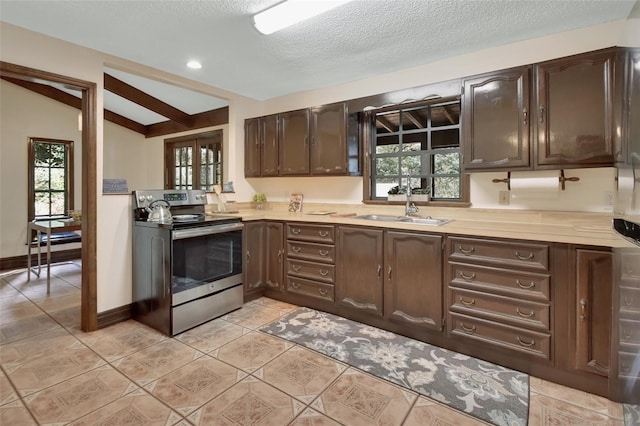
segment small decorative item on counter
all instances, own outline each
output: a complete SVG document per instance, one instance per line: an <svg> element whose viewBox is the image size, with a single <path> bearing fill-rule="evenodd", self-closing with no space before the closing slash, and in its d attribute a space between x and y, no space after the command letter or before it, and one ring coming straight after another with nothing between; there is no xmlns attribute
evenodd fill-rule
<svg viewBox="0 0 640 426"><path fill-rule="evenodd" d="M74 222L80 222L82 218L82 214L81 210L69 210L68 213L68 215L72 218Z"/></svg>
<svg viewBox="0 0 640 426"><path fill-rule="evenodd" d="M262 193L255 193L252 198L252 202L254 203L256 209L259 210L263 209L265 204L267 200L266 194Z"/></svg>
<svg viewBox="0 0 640 426"><path fill-rule="evenodd" d="M291 195L289 207L289 212L293 212L298 213L302 211L303 195L304 194L298 193L292 193Z"/></svg>

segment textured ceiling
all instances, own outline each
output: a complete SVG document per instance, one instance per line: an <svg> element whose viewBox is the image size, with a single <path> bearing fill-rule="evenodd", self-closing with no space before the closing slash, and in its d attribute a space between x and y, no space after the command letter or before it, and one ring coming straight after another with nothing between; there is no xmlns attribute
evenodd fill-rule
<svg viewBox="0 0 640 426"><path fill-rule="evenodd" d="M308 21L267 36L261 34L252 27L252 15L281 0L265 0L81 1L14 1L0 0L0 20L250 97L261 100L300 91L324 87L422 64L490 47L629 17L635 0L356 0ZM201 70L188 70L184 64L194 57L204 64Z"/></svg>

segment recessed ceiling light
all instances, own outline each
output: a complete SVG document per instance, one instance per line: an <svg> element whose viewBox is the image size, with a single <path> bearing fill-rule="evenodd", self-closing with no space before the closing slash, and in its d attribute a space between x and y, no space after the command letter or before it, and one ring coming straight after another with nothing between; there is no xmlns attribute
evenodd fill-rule
<svg viewBox="0 0 640 426"><path fill-rule="evenodd" d="M200 69L202 68L202 64L199 61L195 60L191 60L186 64L188 68L195 69Z"/></svg>

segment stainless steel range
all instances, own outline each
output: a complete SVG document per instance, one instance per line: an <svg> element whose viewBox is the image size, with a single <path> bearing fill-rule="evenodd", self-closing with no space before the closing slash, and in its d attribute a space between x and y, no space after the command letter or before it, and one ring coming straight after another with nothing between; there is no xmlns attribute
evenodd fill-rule
<svg viewBox="0 0 640 426"><path fill-rule="evenodd" d="M146 190L133 192L133 315L135 319L171 336L175 335L241 307L243 303L242 273L243 227L240 218L229 216L205 216L206 194L203 190ZM156 215L149 215L149 209L158 199L168 202L171 214L158 221Z"/></svg>

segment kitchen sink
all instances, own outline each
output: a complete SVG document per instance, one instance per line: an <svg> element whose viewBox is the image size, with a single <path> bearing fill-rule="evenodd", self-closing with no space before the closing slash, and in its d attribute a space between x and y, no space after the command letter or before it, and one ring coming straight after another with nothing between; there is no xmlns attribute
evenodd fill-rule
<svg viewBox="0 0 640 426"><path fill-rule="evenodd" d="M431 226L439 226L443 225L452 221L452 219L439 219L430 217L417 217L386 215L381 215L370 214L357 216L353 218L358 219L386 222L391 222L410 223Z"/></svg>

